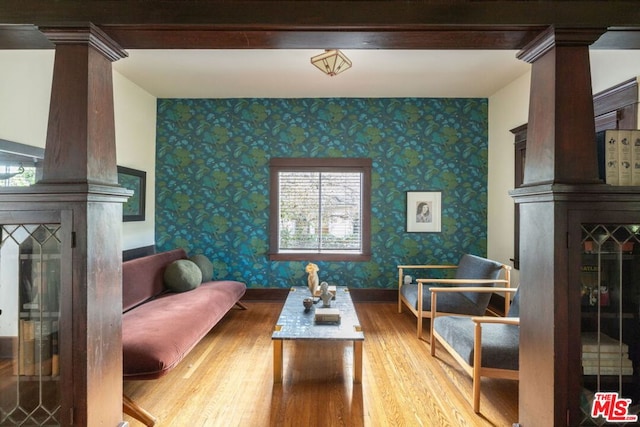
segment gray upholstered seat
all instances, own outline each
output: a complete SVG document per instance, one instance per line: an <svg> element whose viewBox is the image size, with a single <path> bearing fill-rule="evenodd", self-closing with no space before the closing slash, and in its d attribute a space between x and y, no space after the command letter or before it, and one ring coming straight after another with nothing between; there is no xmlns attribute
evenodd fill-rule
<svg viewBox="0 0 640 427"><path fill-rule="evenodd" d="M431 354L435 355L436 342L440 342L474 379L474 411L479 412L480 380L481 376L488 376L501 378L518 379L519 365L519 292L516 292L509 311L506 317L465 317L449 315L443 316L436 315L433 321L433 336ZM481 334L481 345L478 347L478 334ZM439 301L435 308L439 310ZM478 358L481 362L476 366ZM480 328L475 327L480 324Z"/></svg>
<svg viewBox="0 0 640 427"><path fill-rule="evenodd" d="M469 254L465 254L461 258L458 265L428 265L410 266L406 265L398 266L399 272L399 312L401 312L403 303L418 317L418 337L422 337L422 318L431 318L431 288L445 286L458 288L475 287L492 287L499 283L505 287L510 287L510 267L495 261ZM443 293L438 298L438 312L458 314L470 316L481 316L485 314L491 295L486 293L460 291ZM404 284L403 275L406 270L423 269L440 270L455 269L455 277L442 279L436 278L423 278L417 279L417 283ZM499 277L504 270L504 279Z"/></svg>

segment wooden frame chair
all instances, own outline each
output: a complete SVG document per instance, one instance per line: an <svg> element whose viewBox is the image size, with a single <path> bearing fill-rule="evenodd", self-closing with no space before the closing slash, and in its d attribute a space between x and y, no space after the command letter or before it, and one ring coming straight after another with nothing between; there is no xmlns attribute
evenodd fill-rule
<svg viewBox="0 0 640 427"><path fill-rule="evenodd" d="M435 285L450 286L454 288L463 288L467 286L490 287L501 285L506 288L510 288L511 267L488 259L465 253L461 258L458 265L401 265L397 266L399 274L398 283L398 312L401 313L403 304L417 317L417 337L422 339L423 319L432 317L430 290ZM487 294L478 295L471 292L462 291L457 293L452 293L441 300L441 307L444 313L473 316L481 316L485 314L491 295ZM418 278L416 283L404 285L404 271L409 270L455 270L455 278ZM509 309L509 299L505 297L505 314ZM504 278L500 279L501 273Z"/></svg>
<svg viewBox="0 0 640 427"><path fill-rule="evenodd" d="M494 317L488 316L466 317L447 315L441 315L437 310L437 301L439 293L459 292L463 289L441 288L432 288L431 355L435 356L437 342L442 345L471 377L473 381L472 402L474 412L480 413L480 395L481 377L501 378L515 380L519 380L519 298L516 288L467 288L467 291L482 292L505 292L505 300L509 300L509 293L515 293L511 307L506 317Z"/></svg>

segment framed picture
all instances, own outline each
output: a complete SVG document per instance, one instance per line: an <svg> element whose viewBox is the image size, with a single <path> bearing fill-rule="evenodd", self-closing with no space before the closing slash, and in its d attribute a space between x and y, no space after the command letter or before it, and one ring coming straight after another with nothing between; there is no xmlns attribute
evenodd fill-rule
<svg viewBox="0 0 640 427"><path fill-rule="evenodd" d="M146 181L146 172L134 169L118 166L118 183L125 188L133 191L133 194L123 206L123 222L138 221L145 221L145 203Z"/></svg>
<svg viewBox="0 0 640 427"><path fill-rule="evenodd" d="M441 192L437 191L428 192L420 191L407 191L406 196L406 232L441 232Z"/></svg>

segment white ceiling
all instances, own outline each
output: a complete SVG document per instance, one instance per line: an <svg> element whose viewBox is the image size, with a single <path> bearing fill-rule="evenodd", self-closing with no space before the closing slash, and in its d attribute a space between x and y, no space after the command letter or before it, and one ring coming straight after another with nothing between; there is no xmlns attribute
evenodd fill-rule
<svg viewBox="0 0 640 427"><path fill-rule="evenodd" d="M327 76L310 64L310 57L324 52L320 49L244 50L128 50L129 57L114 63L114 69L158 98L217 98L268 97L287 98L310 97L489 97L498 90L529 71L530 65L516 58L517 51L445 50L342 50L353 62L352 68L337 76ZM640 51L613 51L591 50L593 89L595 93L633 77L640 76Z"/></svg>

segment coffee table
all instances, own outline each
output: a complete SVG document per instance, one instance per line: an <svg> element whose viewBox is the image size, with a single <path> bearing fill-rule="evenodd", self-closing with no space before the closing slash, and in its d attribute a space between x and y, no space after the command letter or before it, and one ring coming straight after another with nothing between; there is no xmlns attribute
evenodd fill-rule
<svg viewBox="0 0 640 427"><path fill-rule="evenodd" d="M283 378L283 344L285 340L320 340L353 341L353 379L354 383L362 383L362 356L364 337L348 288L344 286L336 286L336 298L331 301L331 308L336 308L340 310L341 319L339 324L315 324L315 308L323 306L321 301L314 305L309 312L304 312L303 300L311 296L307 287L292 287L290 290L272 335L274 357L273 361L274 383L281 383Z"/></svg>

